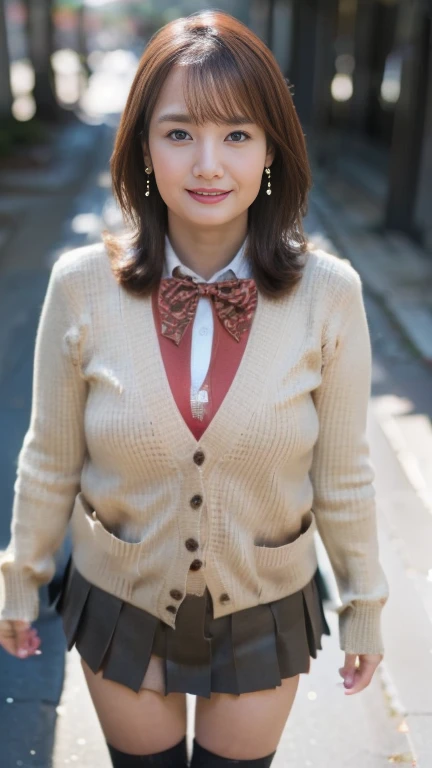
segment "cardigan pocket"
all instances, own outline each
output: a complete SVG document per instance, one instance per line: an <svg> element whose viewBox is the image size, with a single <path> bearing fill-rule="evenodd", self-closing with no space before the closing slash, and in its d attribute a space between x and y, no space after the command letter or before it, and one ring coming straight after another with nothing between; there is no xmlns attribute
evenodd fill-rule
<svg viewBox="0 0 432 768"><path fill-rule="evenodd" d="M255 565L259 582L259 597L261 602L266 602L276 600L286 596L298 588L289 590L297 575L296 564L300 564L300 569L308 573L311 579L317 567L317 558L314 540L314 534L317 529L315 514L311 508L303 524L303 529L293 541L276 547L253 544ZM298 589L302 588L306 584L299 584Z"/></svg>
<svg viewBox="0 0 432 768"><path fill-rule="evenodd" d="M118 538L108 530L99 518L96 511L92 507L81 491L76 495L71 521L71 528L73 544L77 551L78 563L80 559L80 551L87 562L92 562L92 558L97 557L101 550L106 556L107 565L111 565L117 570L128 573L138 562L143 548L143 542L131 543Z"/></svg>

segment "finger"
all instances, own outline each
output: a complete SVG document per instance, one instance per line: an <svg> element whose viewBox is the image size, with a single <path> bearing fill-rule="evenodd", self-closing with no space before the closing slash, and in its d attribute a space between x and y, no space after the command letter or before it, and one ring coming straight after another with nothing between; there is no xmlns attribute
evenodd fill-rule
<svg viewBox="0 0 432 768"><path fill-rule="evenodd" d="M7 637L4 636L0 637L0 646L6 651L12 655L16 656L15 644L15 640L14 637Z"/></svg>
<svg viewBox="0 0 432 768"><path fill-rule="evenodd" d="M343 667L339 668L339 673L344 679L344 685L347 686L352 687L355 677L355 673L358 665L357 658L357 654L349 654L345 653L345 662Z"/></svg>
<svg viewBox="0 0 432 768"><path fill-rule="evenodd" d="M15 646L18 657L24 657L28 655L29 644L30 640L30 629L28 625L27 626L19 624L16 628L16 635Z"/></svg>
<svg viewBox="0 0 432 768"><path fill-rule="evenodd" d="M357 654L351 654L345 653L345 660L343 666L339 668L339 672L342 676L346 675L349 671L353 672L356 666Z"/></svg>
<svg viewBox="0 0 432 768"><path fill-rule="evenodd" d="M40 647L41 643L40 637L36 635L32 635L29 640L29 648L28 650L29 654L34 654L36 650Z"/></svg>
<svg viewBox="0 0 432 768"><path fill-rule="evenodd" d="M354 684L349 688L344 691L345 695L352 695L358 693L366 688L370 683L377 665L360 661L360 665L355 671L354 680Z"/></svg>
<svg viewBox="0 0 432 768"><path fill-rule="evenodd" d="M31 627L28 629L28 633L24 643L21 646L21 650L26 652L27 656L34 655L38 649L41 643L41 641L38 635L36 628ZM23 653L23 658L25 658Z"/></svg>
<svg viewBox="0 0 432 768"><path fill-rule="evenodd" d="M28 645L28 638L31 630L29 621L12 620L10 621L3 621L0 625L0 642L3 648L13 655L21 657L20 650L26 655L26 648Z"/></svg>
<svg viewBox="0 0 432 768"><path fill-rule="evenodd" d="M15 635L4 633L0 635L0 647L12 655L24 659L31 655L43 653L39 649L41 642L36 630L29 630L27 640L22 643L23 637L20 641ZM22 655L20 650L25 652ZM21 642L21 645L17 644Z"/></svg>
<svg viewBox="0 0 432 768"><path fill-rule="evenodd" d="M20 645L18 640L16 636L2 636L0 639L0 646L10 654L20 658L25 658L28 654L26 646Z"/></svg>
<svg viewBox="0 0 432 768"><path fill-rule="evenodd" d="M21 658L25 658L28 656L30 645L31 631L30 623L25 621L14 621L15 637L15 650L17 655Z"/></svg>
<svg viewBox="0 0 432 768"><path fill-rule="evenodd" d="M345 653L345 660L343 666L339 668L339 673L344 674L350 670L354 670L356 663L358 654L354 653Z"/></svg>

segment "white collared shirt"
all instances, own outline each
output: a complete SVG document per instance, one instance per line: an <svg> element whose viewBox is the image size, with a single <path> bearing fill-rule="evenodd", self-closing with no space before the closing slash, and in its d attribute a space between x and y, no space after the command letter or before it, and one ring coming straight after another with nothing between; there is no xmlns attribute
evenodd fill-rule
<svg viewBox="0 0 432 768"><path fill-rule="evenodd" d="M207 374L210 362L212 349L214 328L213 313L211 307L211 299L207 297L200 297L198 303L195 317L193 321L191 359L191 395L196 396ZM163 277L171 277L175 267L180 267L183 274L192 276L202 282L213 282L221 280L248 278L252 277L249 263L244 256L245 240L239 250L228 265L212 275L210 279L206 280L182 263L175 252L167 235L165 235L165 265Z"/></svg>

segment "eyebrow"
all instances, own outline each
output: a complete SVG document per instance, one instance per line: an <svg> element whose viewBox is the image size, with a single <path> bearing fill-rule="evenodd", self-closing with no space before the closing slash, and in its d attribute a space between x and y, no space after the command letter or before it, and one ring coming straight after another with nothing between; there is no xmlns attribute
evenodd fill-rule
<svg viewBox="0 0 432 768"><path fill-rule="evenodd" d="M189 124L193 122L189 114L183 113L167 113L162 115L157 119L156 123L160 124L164 122L181 122ZM235 115L223 120L223 123L229 125L240 125L253 124L254 121L242 115Z"/></svg>

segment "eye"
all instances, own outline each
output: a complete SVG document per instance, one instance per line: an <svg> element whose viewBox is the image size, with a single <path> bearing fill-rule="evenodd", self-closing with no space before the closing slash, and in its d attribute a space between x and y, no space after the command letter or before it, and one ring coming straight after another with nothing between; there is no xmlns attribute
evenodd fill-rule
<svg viewBox="0 0 432 768"><path fill-rule="evenodd" d="M241 136L245 137L245 141L250 139L250 135L243 131L230 132L229 136ZM167 134L167 138L170 138L175 134L180 134L189 135L186 131L179 129L174 129ZM172 140L176 143L182 143L183 139L172 138ZM235 141L229 143L245 143L244 141L240 141L235 140Z"/></svg>
<svg viewBox="0 0 432 768"><path fill-rule="evenodd" d="M230 136L243 136L245 137L245 141L249 139L251 137L246 132L242 131L235 131L230 134ZM236 142L231 142L234 143L245 143L242 141L234 141Z"/></svg>
<svg viewBox="0 0 432 768"><path fill-rule="evenodd" d="M167 134L167 138L172 136L174 134L184 134L189 135L186 131L178 129L176 129L171 131ZM173 139L175 142L180 143L181 140Z"/></svg>

